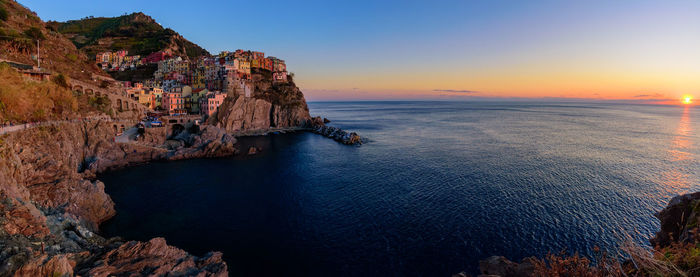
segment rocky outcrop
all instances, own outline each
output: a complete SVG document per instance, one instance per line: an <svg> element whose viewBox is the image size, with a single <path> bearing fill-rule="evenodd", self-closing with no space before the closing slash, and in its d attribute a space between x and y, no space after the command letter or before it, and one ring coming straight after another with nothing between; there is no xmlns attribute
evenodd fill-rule
<svg viewBox="0 0 700 277"><path fill-rule="evenodd" d="M153 273L172 271L180 272L184 275L226 275L226 265L221 260L221 253L211 253L202 258L197 258L166 244L163 239L146 242L132 242L124 243L117 240L107 240L95 234L99 224L115 215L114 204L104 190L104 184L95 178L95 174L111 169L156 160L164 160L231 155L237 152L234 146L236 139L215 126L206 126L194 133L186 133L187 142L176 149L168 149L157 143L165 140L163 131L147 131L141 141L130 143L113 143L114 122L101 120L89 122L63 123L39 127L0 136L0 261L0 275L14 274L18 276L78 275L105 276L128 272Z"/></svg>
<svg viewBox="0 0 700 277"><path fill-rule="evenodd" d="M323 125L317 126L312 128L311 131L318 134L334 139L334 140L347 145L361 145L364 141L358 134L354 132L349 133L339 128L328 126Z"/></svg>
<svg viewBox="0 0 700 277"><path fill-rule="evenodd" d="M523 277L529 277L534 275L536 261L535 258L525 258L519 263L513 262L502 256L493 256L479 262L479 268L481 275L478 276ZM453 277L465 277L469 275L464 272L453 275Z"/></svg>
<svg viewBox="0 0 700 277"><path fill-rule="evenodd" d="M660 230L650 241L655 247L665 247L675 243L695 243L698 238L697 230L700 219L700 192L677 196L671 200L666 208L656 214L656 217L660 220L661 226Z"/></svg>
<svg viewBox="0 0 700 277"><path fill-rule="evenodd" d="M237 132L255 130L263 130L268 129L273 125L272 112L272 104L263 99L249 98L242 96L234 96L226 99L223 104L218 108L220 112L216 115L217 121L217 126L231 132Z"/></svg>
<svg viewBox="0 0 700 277"><path fill-rule="evenodd" d="M273 128L287 128L306 127L310 126L310 117L308 108L302 92L295 86L293 82L273 84L270 80L260 75L256 75L253 94L249 97L231 92L219 108L215 115L209 119L209 123L232 133L246 132L260 130L267 130Z"/></svg>
<svg viewBox="0 0 700 277"><path fill-rule="evenodd" d="M163 238L154 238L147 242L143 242L129 241L103 255L99 260L95 262L97 265L88 270L86 275L93 276L101 276L130 275L136 273L149 276L228 276L226 264L222 260L222 256L220 252L210 253L201 258L195 257L180 249L167 245Z"/></svg>
<svg viewBox="0 0 700 277"><path fill-rule="evenodd" d="M324 118L319 117L315 117L310 120L312 126L308 128L311 132L322 135L344 144L349 145L359 145L367 141L354 132L350 132L350 133L339 128L325 125L328 120Z"/></svg>

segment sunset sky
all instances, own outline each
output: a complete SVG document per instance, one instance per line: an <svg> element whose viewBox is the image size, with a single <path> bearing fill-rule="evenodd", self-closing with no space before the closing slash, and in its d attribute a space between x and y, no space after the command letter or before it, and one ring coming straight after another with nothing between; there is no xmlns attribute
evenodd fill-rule
<svg viewBox="0 0 700 277"><path fill-rule="evenodd" d="M256 49L284 59L309 100L357 99L444 99L478 97L549 97L615 99L680 99L683 94L700 94L700 1L442 1L210 1L117 1L19 0L43 19L62 21L90 16L114 16L141 11L153 17L165 27L169 27L213 53L223 50Z"/></svg>

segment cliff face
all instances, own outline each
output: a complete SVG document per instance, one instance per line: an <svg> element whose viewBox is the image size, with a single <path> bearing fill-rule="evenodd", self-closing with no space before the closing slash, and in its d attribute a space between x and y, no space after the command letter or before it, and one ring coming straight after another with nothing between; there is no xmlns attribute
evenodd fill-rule
<svg viewBox="0 0 700 277"><path fill-rule="evenodd" d="M273 128L284 128L309 127L312 123L307 104L301 91L293 82L274 84L268 80L258 80L253 83L254 91L250 97L234 93L230 93L218 110L216 114L210 118L209 122L232 133L266 130Z"/></svg>
<svg viewBox="0 0 700 277"><path fill-rule="evenodd" d="M102 275L130 272L198 272L210 274L226 274L226 265L222 262L220 253L212 253L203 258L194 257L176 248L166 245L164 240L158 239L147 242L122 242L118 240L107 240L95 234L98 225L115 215L114 204L104 190L104 184L95 178L95 173L114 168L150 161L229 155L236 153L235 139L214 126L205 127L200 132L180 134L189 143L176 143L172 149L162 148L165 132L148 132L142 142L128 143L113 143L113 121L96 121L76 123L64 123L39 127L0 136L0 260L9 262L0 264L0 275L7 275L14 272L20 276L43 276L54 273Z"/></svg>

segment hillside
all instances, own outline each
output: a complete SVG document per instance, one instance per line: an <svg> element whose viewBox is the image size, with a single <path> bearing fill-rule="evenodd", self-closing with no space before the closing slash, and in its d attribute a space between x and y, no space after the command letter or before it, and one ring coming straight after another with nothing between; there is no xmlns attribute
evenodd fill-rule
<svg viewBox="0 0 700 277"><path fill-rule="evenodd" d="M0 124L8 122L17 123L36 122L40 121L72 119L77 117L96 116L108 114L111 103L108 97L98 97L74 94L67 87L68 81L62 74L50 81L37 82L27 80L5 63L0 63Z"/></svg>
<svg viewBox="0 0 700 277"><path fill-rule="evenodd" d="M64 74L72 78L85 81L92 80L95 75L108 76L94 64L94 58L90 58L80 51L67 39L61 34L45 28L46 24L33 12L12 0L0 0L0 60L8 60L28 64L36 64L37 40L39 41L40 55L42 62L42 68L55 72Z"/></svg>
<svg viewBox="0 0 700 277"><path fill-rule="evenodd" d="M168 28L164 28L152 18L142 13L133 13L133 14L116 17L100 17L94 18L90 17L66 22L49 22L48 26L66 36L79 48L92 57L99 52L128 49L130 55L147 55L154 52L169 50L173 55L192 58L209 54L205 49L189 41L173 30Z"/></svg>

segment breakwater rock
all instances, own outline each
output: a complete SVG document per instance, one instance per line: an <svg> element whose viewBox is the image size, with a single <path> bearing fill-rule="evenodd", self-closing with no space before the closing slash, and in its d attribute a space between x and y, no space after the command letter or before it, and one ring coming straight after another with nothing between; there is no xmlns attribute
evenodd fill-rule
<svg viewBox="0 0 700 277"><path fill-rule="evenodd" d="M355 132L348 132L336 127L329 126L323 125L317 125L311 128L311 132L325 136L333 139L341 143L348 145L360 145L366 141Z"/></svg>

